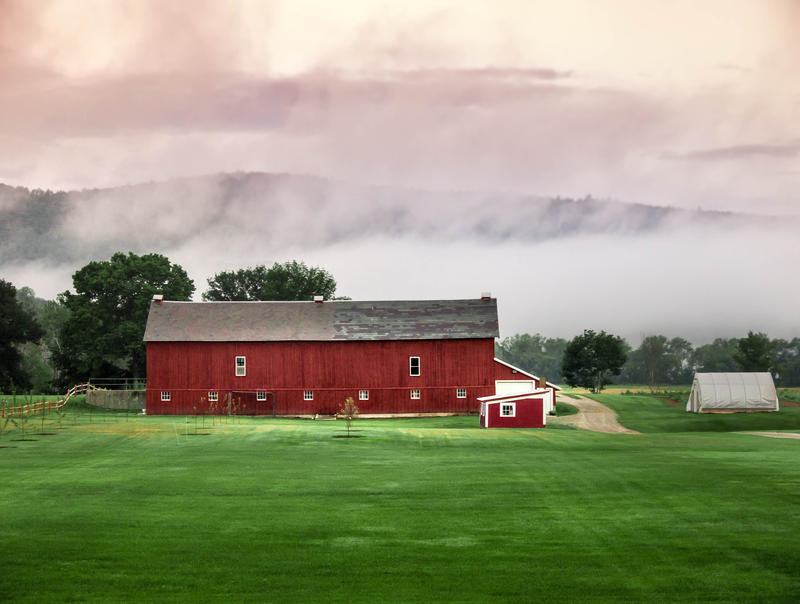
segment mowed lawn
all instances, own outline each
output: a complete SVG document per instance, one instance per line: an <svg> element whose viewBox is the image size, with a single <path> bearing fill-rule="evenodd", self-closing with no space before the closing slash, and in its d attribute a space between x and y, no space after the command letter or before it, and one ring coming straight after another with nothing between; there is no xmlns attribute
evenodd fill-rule
<svg viewBox="0 0 800 604"><path fill-rule="evenodd" d="M97 414L65 417L65 426L32 442L17 442L15 429L0 436L0 452L0 600L21 601L425 601L800 601L800 442L724 432L662 432L636 435L606 435L553 427L542 430L479 430L476 417L355 421L358 438L340 439L343 422L244 418L198 430L209 434L193 436L194 420ZM683 421L706 421L676 409Z"/></svg>
<svg viewBox="0 0 800 604"><path fill-rule="evenodd" d="M709 432L756 431L800 431L800 407L795 403L784 404L778 412L740 413L716 413L694 414L685 411L686 400L677 401L642 395L603 394L587 396L615 410L619 421L628 428L642 432L652 433L667 432Z"/></svg>

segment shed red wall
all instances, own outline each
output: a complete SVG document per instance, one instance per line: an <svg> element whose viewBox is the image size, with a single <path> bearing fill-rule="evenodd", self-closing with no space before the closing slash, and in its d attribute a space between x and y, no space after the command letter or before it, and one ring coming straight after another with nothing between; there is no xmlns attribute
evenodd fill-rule
<svg viewBox="0 0 800 604"><path fill-rule="evenodd" d="M508 401L516 404L516 413L515 417L502 417L500 414L501 403L493 403L487 405L487 411L490 428L544 428L544 400L541 398L527 398L512 401Z"/></svg>
<svg viewBox="0 0 800 604"><path fill-rule="evenodd" d="M477 397L493 394L498 364L493 361L494 345L492 338L480 339L343 342L149 342L147 348L147 412L153 414L180 414L209 412L208 403L200 401L210 390L219 392L221 407L228 392L240 399L241 413L272 413L283 414L333 413L340 409L346 397L352 396L362 413L401 413L476 412L478 408ZM237 355L247 357L247 376L235 377L234 360ZM421 376L409 376L409 356L420 356ZM255 391L271 392L266 402L255 402ZM358 400L359 389L369 390L369 401ZM303 401L303 390L313 390L314 401ZM456 388L467 388L467 398L459 399L456 395ZM170 391L171 402L160 401L160 391ZM420 389L421 399L410 399L410 389ZM510 379L530 379L520 374L510 374Z"/></svg>

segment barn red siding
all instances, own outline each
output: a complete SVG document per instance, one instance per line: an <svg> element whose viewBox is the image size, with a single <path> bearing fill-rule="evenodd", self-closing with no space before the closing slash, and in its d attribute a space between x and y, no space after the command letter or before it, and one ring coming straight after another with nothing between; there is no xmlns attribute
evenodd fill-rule
<svg viewBox="0 0 800 604"><path fill-rule="evenodd" d="M227 397L230 393L239 413L254 414L293 414L333 413L340 409L346 397L352 396L362 413L462 413L478 411L477 397L494 394L494 382L500 365L493 361L494 345L492 338L478 339L335 342L150 342L147 346L147 410L152 414L209 413L209 403L203 401L209 391L219 391L219 411L227 412ZM235 356L246 356L246 376L235 377L234 362ZM421 376L409 376L409 356L420 356ZM269 392L266 402L256 401L255 391ZM456 388L467 388L467 399L457 399ZM358 390L369 390L369 401L358 400ZM160 400L160 391L169 391L172 399L165 403ZM314 401L304 401L303 390L314 391ZM503 379L530 379L510 371ZM410 399L410 389L420 389L421 399Z"/></svg>

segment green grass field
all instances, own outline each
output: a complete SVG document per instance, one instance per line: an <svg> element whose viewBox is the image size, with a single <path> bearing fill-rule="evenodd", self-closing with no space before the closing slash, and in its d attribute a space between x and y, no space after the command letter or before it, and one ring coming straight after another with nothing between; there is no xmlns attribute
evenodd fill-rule
<svg viewBox="0 0 800 604"><path fill-rule="evenodd" d="M56 434L21 443L15 428L0 435L0 555L0 600L19 601L450 601L797 601L800 597L800 463L800 442L725 432L716 424L693 430L704 419L649 397L620 396L612 402L629 426L649 433L638 435L606 435L568 429L520 430L479 430L476 417L355 421L358 438L342 439L343 422L245 418L195 430L194 419L78 412L45 430ZM765 415L774 428L798 427L796 413ZM762 429L761 420L750 414L735 422L733 429Z"/></svg>
<svg viewBox="0 0 800 604"><path fill-rule="evenodd" d="M778 412L768 413L693 414L685 412L685 400L668 402L664 399L643 395L602 394L598 395L589 394L588 397L598 401L615 410L620 423L631 429L647 433L670 432L725 432L754 430L758 431L791 430L800 430L800 406L784 407Z"/></svg>

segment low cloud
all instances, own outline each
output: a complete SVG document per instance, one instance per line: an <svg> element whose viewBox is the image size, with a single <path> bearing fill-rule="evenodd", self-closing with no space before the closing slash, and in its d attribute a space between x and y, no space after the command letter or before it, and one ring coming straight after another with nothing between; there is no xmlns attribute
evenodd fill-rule
<svg viewBox="0 0 800 604"><path fill-rule="evenodd" d="M52 203L23 225L13 222L27 202L17 189L0 191L1 222L6 228L0 249L2 275L19 286L28 285L47 298L71 286L71 274L90 260L106 259L115 251L160 252L185 268L196 282L198 297L206 288L207 279L219 271L294 259L328 268L339 281L339 293L361 299L470 298L490 289L500 300L502 336L531 331L568 338L586 328L610 330L637 344L642 334L682 335L699 344L718 336L737 337L752 329L783 337L800 335L800 325L794 301L800 297L800 286L778 269L794 256L800 227L797 221L725 213L685 211L597 200L557 200L509 194L482 194L363 186L293 175L233 174L69 194L60 205Z"/></svg>
<svg viewBox="0 0 800 604"><path fill-rule="evenodd" d="M662 158L672 160L722 161L729 160L743 160L763 157L780 159L796 157L800 152L800 143L792 144L751 144L705 149L681 153L665 153Z"/></svg>

